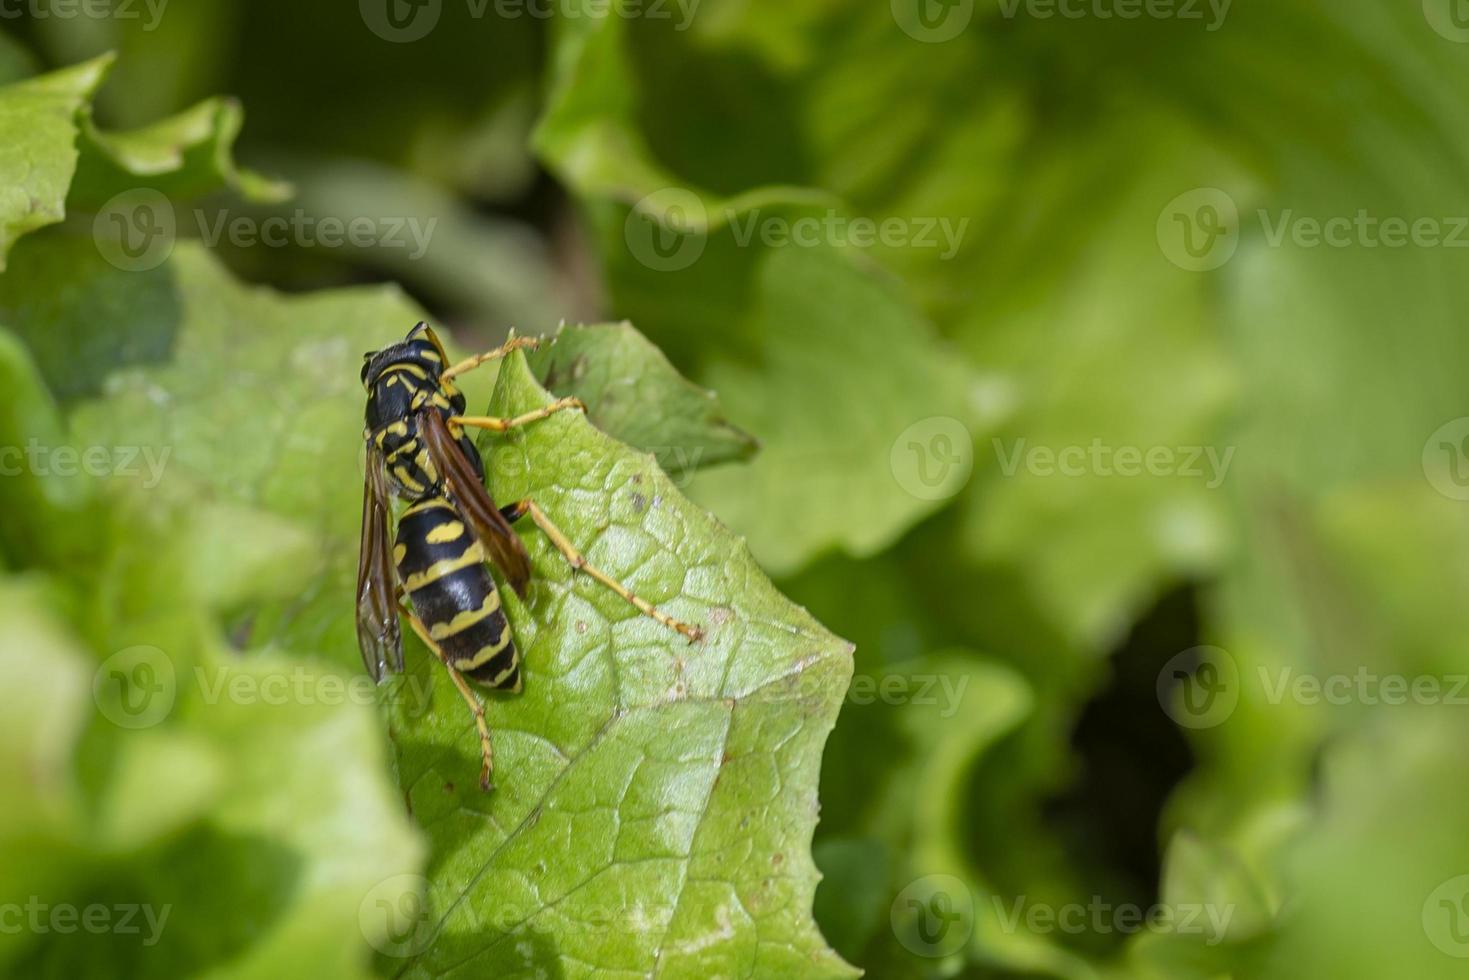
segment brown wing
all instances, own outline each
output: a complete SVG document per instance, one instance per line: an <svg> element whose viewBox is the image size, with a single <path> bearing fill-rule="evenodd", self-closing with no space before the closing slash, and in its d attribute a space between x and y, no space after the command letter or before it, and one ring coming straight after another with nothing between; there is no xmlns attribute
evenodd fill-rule
<svg viewBox="0 0 1469 980"><path fill-rule="evenodd" d="M389 671L397 673L403 670L403 661L399 614L396 595L396 572L391 558L389 540L389 503L381 452L374 446L369 446L364 491L363 512L358 574L356 627L359 646L366 668L375 681L381 682Z"/></svg>
<svg viewBox="0 0 1469 980"><path fill-rule="evenodd" d="M430 405L415 415L418 435L458 509L516 593L523 596L530 576L529 558L524 545L489 496L479 476L451 434L440 412Z"/></svg>

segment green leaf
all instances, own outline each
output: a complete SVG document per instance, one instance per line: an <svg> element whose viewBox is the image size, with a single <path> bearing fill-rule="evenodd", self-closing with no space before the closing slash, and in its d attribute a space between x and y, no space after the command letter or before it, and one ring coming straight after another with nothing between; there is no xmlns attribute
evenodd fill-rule
<svg viewBox="0 0 1469 980"><path fill-rule="evenodd" d="M8 558L29 569L26 581L0 580L0 667L10 680L0 692L0 773L9 789L0 830L0 897L52 926L0 934L0 965L13 976L64 975L270 977L291 969L365 979L369 943L383 940L365 913L375 897L393 904L410 893L422 851L385 777L379 723L371 709L341 700L346 679L281 654L244 656L226 646L210 610L257 605L312 567L299 527L246 506L209 499L191 477L130 480L125 470L152 448L165 465L172 443L121 427L104 442L65 426L27 351L6 331L0 334L0 437L8 470L23 461L0 485L8 514L3 543ZM102 272L95 242L56 233L38 238L37 280L5 276L5 317L48 358L53 372L85 374L78 396L120 364L163 357L174 338L172 279ZM6 191L27 194L29 217L0 212L0 248L8 249L19 234L60 219L78 160L71 144L83 132L84 153L117 153L120 174L132 166L160 174L195 164L146 147L203 136L190 125L88 147L87 97L101 76L104 60L0 90L0 129L6 133L0 169L20 169ZM131 927L94 928L93 913L138 919ZM48 336L46 320L75 327L72 337ZM282 682L307 692L281 701ZM141 357L127 328L141 324Z"/></svg>
<svg viewBox="0 0 1469 980"><path fill-rule="evenodd" d="M23 347L0 332L0 369L7 398L0 405L0 445L25 450L23 471L0 482L8 512L25 517L5 524L6 555L33 572L27 584L0 583L0 667L13 679L0 694L0 717L26 731L7 731L0 768L13 788L0 834L0 893L6 902L57 908L143 908L156 923L139 932L27 931L0 936L0 962L13 974L270 977L295 968L331 976L365 977L370 944L386 943L376 901L392 907L416 895L421 847L386 777L381 722L342 676L285 654L227 651L212 613L299 596L321 565L320 540L298 497L279 516L261 508L277 501L230 467L252 415L235 402L224 433L190 426L208 419L178 407L195 395L203 405L249 376L267 388L279 376L313 386L312 358L280 346L234 362L220 355L239 328L218 312L251 296L195 249L181 249L160 276L96 275L92 242L58 233L26 240L17 254L41 256L54 275L19 284L14 268L1 282L23 299L7 310L39 335L39 303L60 322L75 323L94 302L117 316L94 319L76 364L99 381L129 338L106 333L170 310L178 314L170 351L182 358L182 373L155 366L158 382L179 384L179 401L124 370L105 402L81 403L65 426ZM109 473L86 478L61 462L62 449L103 454ZM361 422L345 415L341 432L349 475ZM50 292L70 260L88 288ZM361 404L353 375L361 351L343 354L352 404ZM202 306L173 292L182 282L219 304ZM364 306L347 301L347 317L358 326ZM394 320L415 312L388 298ZM304 394L282 412L310 410Z"/></svg>
<svg viewBox="0 0 1469 980"><path fill-rule="evenodd" d="M868 873L865 867L841 864L818 893L818 905L837 917L839 931L854 931L861 939L856 960L882 976L923 976L926 961L954 971L971 962L1056 977L1092 977L1086 963L1045 933L1004 926L997 912L1015 900L1001 893L971 857L968 787L978 762L1025 722L1034 709L1034 694L1023 679L1009 668L964 651L946 650L894 664L866 664L852 685L849 708L835 736L823 792L828 804L842 807L846 836L826 840L820 854L865 843L871 851L868 860L884 857L882 914L862 932L849 923L848 894ZM925 940L911 900L933 889L942 890L963 924L950 942L936 944Z"/></svg>
<svg viewBox="0 0 1469 980"><path fill-rule="evenodd" d="M550 163L565 182L590 198L611 200L637 207L651 219L671 228L703 233L719 229L735 215L751 209L796 204L837 205L837 198L823 191L792 185L760 187L732 196L696 187L663 164L640 128L637 75L628 35L632 18L592 14L592 4L583 0L573 8L577 14L557 20L557 63L548 103L532 137L538 154ZM698 207L678 210L693 198ZM615 0L620 9L627 0Z"/></svg>
<svg viewBox="0 0 1469 980"><path fill-rule="evenodd" d="M1153 149L1146 164L1128 170L1103 199L1092 200L1090 188L1057 189L1055 174L1038 168L1016 192L1016 201L1059 200L1029 236L986 244L986 266L1010 278L1009 294L972 309L959 340L976 360L998 373L1016 401L1015 414L982 450L983 478L966 498L968 526L965 545L977 560L1019 569L1042 606L1077 643L1094 650L1115 641L1166 582L1204 573L1223 561L1228 531L1226 497L1237 459L1223 436L1225 413L1238 388L1224 349L1213 335L1209 286L1198 274L1175 267L1161 254L1154 225L1135 218L1165 203L1215 159L1189 140L1165 137L1158 120L1140 119L1132 138L1118 134L1071 150L1098 172L1115 173L1110 162L1145 140ZM1075 252L1056 258L1057 242L1074 243Z"/></svg>
<svg viewBox="0 0 1469 980"><path fill-rule="evenodd" d="M175 201L185 201L224 187L253 202L283 201L291 192L290 186L238 167L233 158L233 148L244 121L243 109L237 100L213 97L178 114L136 130L111 133L98 130L88 115L83 121L80 144L81 160L67 203L84 211L101 207L115 195L142 185Z"/></svg>
<svg viewBox="0 0 1469 980"><path fill-rule="evenodd" d="M1467 526L1449 467L1460 463L1455 425L1464 415L1466 264L1462 248L1376 248L1353 232L1347 248L1316 248L1287 234L1271 242L1267 229L1290 219L1453 215L1464 193L1465 108L1443 98L1444 78L1466 78L1460 51L1432 29L1435 11L1356 3L1326 13L1291 4L1290 16L1241 18L1217 53L1237 65L1244 46L1310 54L1256 62L1230 91L1228 114L1236 120L1247 92L1276 91L1283 97L1252 103L1251 143L1265 150L1270 180L1255 204L1269 222L1243 219L1239 251L1229 266L1220 326L1243 379L1247 408L1231 436L1242 462L1230 502L1242 547L1211 596L1211 628L1245 677L1351 679L1347 702L1270 697L1262 684L1246 684L1229 723L1195 736L1203 761L1174 806L1179 818L1230 844L1291 908L1262 977L1305 968L1340 976L1449 975L1458 964L1423 939L1431 922L1452 923L1428 900L1462 857L1444 832L1463 802L1430 788L1456 785L1439 774L1459 737L1431 703L1385 704L1381 689L1356 685L1358 674L1429 681L1443 692L1464 669L1461 560ZM1281 81L1304 75L1334 78L1334 90L1358 93L1347 104ZM1299 813L1289 847L1259 829L1292 803ZM1220 64L1206 60L1186 76L1192 102L1212 102L1202 78ZM1416 843L1383 868L1376 858L1379 834ZM1382 323L1398 324L1388 360L1380 341ZM1347 909L1346 894L1364 899Z"/></svg>
<svg viewBox="0 0 1469 980"><path fill-rule="evenodd" d="M91 239L60 234L29 236L12 251L8 273L0 278L0 322L9 325L25 342L51 393L65 404L87 395L97 395L108 375L127 367L167 360L180 325L180 312L175 284L167 266L141 271L128 271L109 262Z"/></svg>
<svg viewBox="0 0 1469 980"><path fill-rule="evenodd" d="M239 105L229 100L208 100L179 115L134 132L105 135L91 122L91 100L113 60L107 55L77 66L0 87L0 271L11 247L21 235L64 220L67 205L85 210L100 208L122 192L144 188L160 195L193 196L223 186L256 200L278 200L289 188L234 166L231 151L243 119ZM154 209L170 207L148 199Z"/></svg>
<svg viewBox="0 0 1469 980"><path fill-rule="evenodd" d="M664 355L630 324L562 327L552 342L529 354L527 360L545 388L559 396L578 396L589 408L589 419L601 430L637 448L653 452L663 470L679 484L694 470L752 456L758 448L756 440L729 422L716 394L693 385L680 375Z"/></svg>
<svg viewBox="0 0 1469 980"><path fill-rule="evenodd" d="M1386 976L1409 976L1445 980L1462 975L1464 947L1461 918L1469 882L1462 870L1469 862L1461 817L1467 802L1463 781L1455 777L1466 733L1461 707L1450 707L1383 714L1371 730L1355 733L1334 744L1323 759L1318 821L1277 864L1292 893L1291 910L1246 974L1272 980L1300 975L1300 965L1309 964L1330 976L1356 980ZM1379 846L1384 839L1398 842L1392 849Z"/></svg>
<svg viewBox="0 0 1469 980"><path fill-rule="evenodd" d="M557 879L570 892L579 871L626 883L627 895L668 928L636 949L619 949L613 935L591 931L611 962L637 961L661 942L663 969L750 957L777 964L798 955L826 973L844 974L811 925L808 909L816 878L808 855L819 754L850 672L849 650L777 596L747 556L725 563L730 536L679 496L649 457L632 453L569 412L511 437L490 457L502 499L532 491L592 558L677 615L706 622L711 639L692 648L596 586L567 590L567 568L534 531L528 534L539 575L529 610L508 599L528 665L527 694L490 707L497 724L500 789L486 798L476 787L477 755L465 708L441 667L421 656L397 689L400 768L415 812L436 844L432 907L448 910L444 889L471 881L474 858L505 844L504 859L540 847L556 816L625 776L637 791L613 808L629 828L619 837L592 819ZM120 439L172 450L158 490L206 486L229 501L279 515L310 535L316 557L298 559L293 576L313 576L296 598L258 611L250 636L290 649L313 649L356 670L350 597L360 494L360 353L394 338L418 313L388 290L289 299L242 288L198 248L180 246L165 266L178 322L168 363L124 369L108 378L103 399L79 404L73 419L82 440L106 446ZM472 890L473 917L459 912L426 956L450 964L494 941L487 924L534 912L523 891ZM262 569L254 585L212 584L206 568L187 575L205 602L232 604L282 578L255 548L209 551L231 567L246 559ZM577 487L588 469L610 483L600 496L619 518L596 545ZM492 411L517 413L546 398L522 361L512 362L519 389L502 379ZM638 543L635 525L666 535L668 519L687 529L688 542L663 556ZM506 832L494 835L451 816L456 799L467 811L488 807ZM740 820L760 846L740 860L722 853ZM584 936L555 932L546 949L578 953ZM608 646L617 637L621 696L614 696ZM538 828L508 839L536 804L542 806ZM113 286L147 302L142 279L124 278ZM229 345L229 384L218 384L220 348ZM509 479L520 452L530 456L531 474ZM242 417L270 440L238 437ZM146 565L133 573L141 597L149 594ZM420 718L419 691L432 691L432 711ZM597 852L634 863L594 867ZM676 882L694 878L681 901L670 903ZM189 540L208 541L212 535L184 525ZM486 956L519 956L510 942ZM582 760L568 768L552 746ZM515 865L495 864L496 874L512 875ZM188 567L182 554L169 567Z"/></svg>
<svg viewBox="0 0 1469 980"><path fill-rule="evenodd" d="M4 688L3 736L0 740L0 776L7 788L7 804L0 818L0 867L6 868L3 883L11 896L17 882L33 883L55 876L43 863L23 860L28 844L81 829L74 824L78 790L67 770L88 705L91 668L88 658L50 617L36 611L35 606L49 599L34 585L28 591L7 578L2 592L8 626L0 643L0 662L11 681Z"/></svg>
<svg viewBox="0 0 1469 980"><path fill-rule="evenodd" d="M1273 914L1263 888L1237 854L1227 846L1206 841L1185 830L1175 835L1168 849L1160 892L1161 901L1176 910L1197 907L1215 916L1203 933L1207 945L1214 945L1227 939L1234 942L1256 935L1270 926ZM1214 925L1223 925L1223 931L1215 931Z"/></svg>
<svg viewBox="0 0 1469 980"><path fill-rule="evenodd" d="M97 96L99 114L119 126L143 125L185 105L200 94L225 89L238 92L240 87L224 83L221 68L232 60L225 29L232 19L227 3L217 0L204 0L180 6L145 0L130 6L120 0L109 0L107 16L45 17L34 22L33 33L35 48L52 64L68 64L113 52L118 59L110 74L112 83Z"/></svg>
<svg viewBox="0 0 1469 980"><path fill-rule="evenodd" d="M783 81L737 52L720 50L720 66L750 88L729 101L734 119L707 126L708 106L690 113L662 83L701 77L703 63L667 36L653 55L652 27L627 18L586 16L558 21L558 55L552 95L535 137L538 152L588 203L605 257L614 304L719 395L766 447L754 464L700 476L691 493L748 538L757 557L776 573L792 572L828 550L866 557L888 546L908 527L953 498L972 459L972 438L993 423L981 379L957 350L939 340L903 288L878 267L825 238L813 247L767 246L756 230L767 222L842 221L851 210L830 190L800 183L805 174L779 167L800 150L798 135L773 139L770 130L794 125L784 114L772 121L769 106L783 104ZM944 437L961 460L948 493L910 491L893 461L895 444L932 438L924 424L944 427ZM760 137L728 138L758 120ZM643 103L666 103L672 115L648 114ZM666 124L676 118L683 135L671 140ZM674 261L662 262L661 247L674 247Z"/></svg>
<svg viewBox="0 0 1469 980"><path fill-rule="evenodd" d="M281 657L238 658L224 652L211 630L179 597L164 600L174 611L135 614L111 622L96 655L59 620L59 609L89 602L64 581L0 584L0 612L7 624L0 659L10 681L0 693L5 735L0 767L9 789L0 829L0 894L7 903L41 910L134 907L138 930L7 930L0 937L0 961L12 975L186 975L213 970L219 976L265 978L302 965L332 975L366 978L368 924L359 924L363 904L417 867L421 848L384 779L376 717L363 705L298 698L283 704L263 695L284 678L320 695L330 683L315 669Z"/></svg>
<svg viewBox="0 0 1469 980"><path fill-rule="evenodd" d="M500 976L542 971L561 976L670 975L850 976L853 972L826 948L808 913L817 875L809 854L821 751L851 674L851 649L779 595L722 524L687 502L652 460L602 434L577 413L564 412L487 444L492 491L500 501L533 497L592 561L674 616L705 625L707 638L692 646L584 575L577 577L541 533L526 531L536 577L526 604L505 596L525 664L524 694L490 701L499 788L488 796L477 789L477 745L471 720L438 662L416 649L404 684L433 684L433 711L418 717L401 708L394 729L403 786L434 847L429 926L406 975ZM517 352L503 366L489 410L503 416L532 410L551 400Z"/></svg>
<svg viewBox="0 0 1469 980"><path fill-rule="evenodd" d="M17 338L0 327L0 387L7 395L0 403L0 461L5 476L0 481L0 506L10 515L28 514L32 520L7 520L0 525L0 552L11 566L26 566L45 556L54 559L82 552L90 529L87 511L93 488L82 479L63 476L41 465L41 454L68 443L64 423L29 354Z"/></svg>
<svg viewBox="0 0 1469 980"><path fill-rule="evenodd" d="M297 568L311 580L290 599L258 609L251 634L260 642L316 651L346 668L358 666L350 596L355 573L363 474L361 356L399 338L423 313L393 288L374 288L288 297L251 289L235 281L202 246L181 243L155 276L100 274L90 289L65 293L72 301L105 303L118 321L156 323L165 311L172 336L165 363L122 368L107 376L104 397L79 404L72 417L78 440L90 445L142 447L137 466L163 490L186 493L205 486L213 496L284 518L310 543L310 557ZM61 270L67 250L86 246L59 242L38 247ZM56 311L63 322L78 322L76 305Z"/></svg>
<svg viewBox="0 0 1469 980"><path fill-rule="evenodd" d="M767 445L751 465L701 474L692 489L694 497L748 537L761 562L778 573L793 572L815 555L837 548L856 556L870 556L891 544L907 527L950 501L967 476L981 393L978 376L935 336L892 283L864 274L852 260L831 250L772 250L762 261L754 301L755 333L765 338L758 367L731 360L714 363L705 375L731 408ZM939 461L947 484L931 486L920 479L910 442L925 448L941 434L954 462Z"/></svg>
<svg viewBox="0 0 1469 980"><path fill-rule="evenodd" d="M77 118L100 83L110 59L100 58L74 67L0 88L0 272L5 268L5 257L16 239L26 233L62 220L65 215L64 204L77 161Z"/></svg>

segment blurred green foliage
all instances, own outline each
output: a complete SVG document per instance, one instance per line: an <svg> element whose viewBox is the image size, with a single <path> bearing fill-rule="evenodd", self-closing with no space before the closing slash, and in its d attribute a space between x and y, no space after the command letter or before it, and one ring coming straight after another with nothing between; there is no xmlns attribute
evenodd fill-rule
<svg viewBox="0 0 1469 980"><path fill-rule="evenodd" d="M230 563L181 576L151 509L55 480L6 477L3 536L20 676L81 718L88 663L79 643L114 651L122 636L178 635L189 657L270 669L223 652L228 629L348 671L356 663L341 590L353 560L352 359L423 304L475 346L568 321L627 318L762 445L755 457L698 472L687 492L747 541L782 591L855 646L856 675L823 757L816 922L840 956L875 977L1455 977L1469 948L1465 690L1469 525L1464 499L1466 242L1469 50L1449 0L1406 5L1298 0L1166 6L1175 16L1040 15L1044 4L710 0L659 7L566 0L548 20L516 6L443 2L421 38L389 40L375 6L197 0L157 18L41 18L0 24L0 80L119 53L87 119L98 63L0 93L0 244L21 238L0 281L0 321L9 331L0 442L171 445L214 489L163 528L209 538ZM67 838L64 791L38 786L0 837L0 853L68 856L15 866L14 895L99 860L168 894L188 834L240 834L278 854L278 823L235 823L220 774L238 763L214 713L191 709L150 751L171 754L170 812L131 817L140 827ZM165 190L187 238L225 216L437 221L429 247L186 244L152 271L119 270L92 242L94 211L133 183ZM376 781L360 776L374 818L353 815L350 854L305 849L311 857L413 868L418 852ZM113 772L58 751L58 738L113 753L101 736L34 737L35 718L17 718L0 773ZM220 908L241 915L270 886L230 867L249 851L216 835ZM254 790L329 827L341 798L295 799L295 759ZM83 973L87 947L53 935L0 961ZM169 963L183 974L235 960L247 937L207 938ZM310 291L389 279L406 288L280 298L238 282ZM646 450L688 445L691 435L649 436L602 418L606 430ZM1170 928L1119 927L1116 909L1175 910ZM1437 228L1439 241L1386 245L1387 221ZM1171 453L1148 473L1120 475L1122 451ZM342 902L274 914L335 926ZM364 734L346 753L370 774L382 739ZM293 491L321 471L345 476L303 501ZM280 426L265 440L248 423L263 400ZM1346 240L1313 240L1301 224L1333 220ZM270 736L330 720L302 710ZM819 228L804 246L770 231ZM896 233L861 244L861 221ZM1383 677L1426 692L1397 699ZM947 459L953 480L924 478Z"/></svg>

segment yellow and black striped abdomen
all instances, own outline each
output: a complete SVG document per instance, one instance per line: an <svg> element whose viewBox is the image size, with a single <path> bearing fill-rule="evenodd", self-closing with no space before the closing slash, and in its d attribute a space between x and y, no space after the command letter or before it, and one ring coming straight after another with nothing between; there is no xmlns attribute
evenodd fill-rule
<svg viewBox="0 0 1469 980"><path fill-rule="evenodd" d="M400 516L394 555L400 578L419 618L455 669L488 687L519 691L520 684L518 656L498 590L486 566L487 554L448 499L436 496L415 503Z"/></svg>

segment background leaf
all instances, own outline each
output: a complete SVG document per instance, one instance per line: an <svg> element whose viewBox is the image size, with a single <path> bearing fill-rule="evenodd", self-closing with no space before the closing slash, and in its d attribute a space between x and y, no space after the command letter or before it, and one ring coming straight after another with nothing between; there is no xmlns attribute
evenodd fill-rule
<svg viewBox="0 0 1469 980"><path fill-rule="evenodd" d="M681 377L665 357L629 323L560 328L552 342L526 355L542 385L559 396L577 396L589 407L589 419L600 429L633 446L653 453L661 468L677 483L699 468L751 457L759 447L755 439L726 420L716 393L699 388Z"/></svg>
<svg viewBox="0 0 1469 980"><path fill-rule="evenodd" d="M108 61L99 59L62 72L10 84L0 90L0 172L4 185L4 196L0 200L0 271L13 242L22 234L60 221L64 216L64 200L76 166L76 119L86 101L100 82Z"/></svg>

